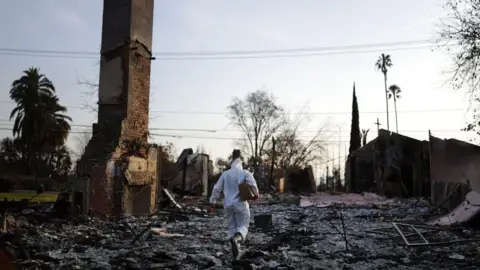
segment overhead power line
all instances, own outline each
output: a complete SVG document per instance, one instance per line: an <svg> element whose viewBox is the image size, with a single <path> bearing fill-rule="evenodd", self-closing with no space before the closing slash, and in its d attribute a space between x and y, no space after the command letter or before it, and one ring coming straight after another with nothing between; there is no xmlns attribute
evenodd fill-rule
<svg viewBox="0 0 480 270"><path fill-rule="evenodd" d="M393 42L375 43L348 45L332 46L310 47L297 48L279 49L246 50L209 51L172 52L153 52L153 55L158 56L204 56L227 55L264 54L290 53L337 50L382 47L405 45L426 44L434 44L436 41L432 39L424 39L420 40L400 41ZM5 53L22 53L45 54L77 55L87 55L98 56L101 52L85 51L52 50L29 49L7 48L0 48L0 52Z"/></svg>
<svg viewBox="0 0 480 270"><path fill-rule="evenodd" d="M357 54L366 53L383 52L387 49L379 49L375 50L358 50L342 51L319 53L286 54L257 55L231 56L198 57L164 57L160 56L160 57L155 56L155 60L221 60L250 59L273 58L283 58L306 57L321 56L338 55ZM83 59L98 59L98 56L80 55L58 54L44 54L26 53L4 52L0 52L0 55L13 56L38 57L46 58ZM388 47L388 51L393 51L414 50L431 48L431 46L415 46L417 47L395 48L389 48Z"/></svg>
<svg viewBox="0 0 480 270"><path fill-rule="evenodd" d="M419 40L403 41L380 43L358 44L354 45L350 45L319 47L314 47L283 49L250 50L238 51L217 51L183 52L177 52L157 53L154 55L165 56L202 56L235 55L239 55L266 54L292 53L315 52L324 51L357 49L383 47L400 46L420 44L434 44L436 40L426 39L424 40Z"/></svg>
<svg viewBox="0 0 480 270"><path fill-rule="evenodd" d="M363 44L340 46L316 47L285 49L255 50L231 51L208 51L186 52L159 52L153 53L154 59L171 60L210 60L233 59L258 58L302 57L309 56L315 56L362 53L379 52L388 49L389 51L406 50L429 48L435 43L435 40L427 39L422 40L400 41L395 42ZM78 51L46 50L30 49L0 48L0 55L25 56L59 58L78 58L93 59L99 57L100 52ZM371 48L379 48L384 47L382 50L363 50ZM424 44L423 46L410 47L416 44ZM446 46L454 46L452 45L443 45ZM430 44L428 47L425 44Z"/></svg>
<svg viewBox="0 0 480 270"><path fill-rule="evenodd" d="M156 59L161 60L226 60L251 59L274 58L286 58L309 57L321 56L342 55L357 54L368 53L372 53L385 52L385 50L391 51L395 51L414 50L431 48L431 46L415 46L417 47L395 48L382 49L370 50L341 50L333 52L315 53L288 54L262 55L256 55L234 56L226 56L204 57L156 57Z"/></svg>
<svg viewBox="0 0 480 270"><path fill-rule="evenodd" d="M218 133L227 132L242 132L242 129L221 129L223 128L215 129L205 129L183 128L170 128L150 127L149 130L162 131L170 131L193 132ZM345 134L349 134L351 130L342 130L326 129L319 132L322 134L336 134L340 133ZM440 133L464 133L466 132L459 129L440 129L438 130L431 130L431 132ZM0 123L0 128L8 128L12 129L13 127L12 121L1 119L0 118L0 122L9 122L7 123ZM318 129L298 129L297 131L300 133L318 133L319 131ZM420 130L400 130L404 133L427 133L429 130ZM80 128L82 127L87 128L91 128L93 124L70 124L71 127L76 127ZM81 130L81 132L89 132L85 130Z"/></svg>
<svg viewBox="0 0 480 270"><path fill-rule="evenodd" d="M178 139L196 139L215 140L219 140L242 141L246 141L246 138L236 137L232 137L210 136L200 136L180 134L167 134L151 132L150 131L149 136L158 137L168 137ZM318 138L313 142L337 143L348 143L351 141L349 140L325 139ZM84 131L71 130L67 133L72 134L91 134L91 131ZM307 142L311 142L313 138L305 139L301 138L307 138L307 136L298 136L298 141ZM0 130L12 131L12 128L0 127ZM49 132L65 132L62 130L49 130ZM439 133L439 131L434 131L434 133ZM281 141L281 139L277 139L277 141ZM426 130L422 132L427 132Z"/></svg>
<svg viewBox="0 0 480 270"><path fill-rule="evenodd" d="M232 114L227 112L213 111L184 111L162 110L150 110L150 112L158 113L163 114L185 114L208 115L229 115ZM466 109L458 108L440 108L436 109L429 109L407 110L399 110L396 112L401 114L408 113L426 113L441 112L466 111ZM291 115L341 115L346 114L350 115L352 111L332 111L330 112L327 111L323 112L301 112L285 113ZM360 111L360 114L386 114L386 111ZM86 106L72 105L66 105L65 107L69 108L80 109L86 109ZM0 103L15 104L15 102L7 100L0 100ZM394 113L394 111L390 111L390 113Z"/></svg>
<svg viewBox="0 0 480 270"><path fill-rule="evenodd" d="M246 138L234 137L228 137L198 136L185 135L171 134L167 134L151 133L148 135L162 137L167 137L179 139L196 139L217 140L223 140L240 141L244 141L248 140ZM314 140L314 142L325 142L330 143L349 142L349 140L327 140L317 139L319 140ZM310 139L311 140L305 139L301 139L298 141L313 141ZM280 139L276 139L276 141L281 141Z"/></svg>
<svg viewBox="0 0 480 270"><path fill-rule="evenodd" d="M222 140L233 140L231 141L240 140L245 140L244 138L226 137L219 137L197 136L184 135L172 134L167 134L149 133L149 136L158 137L167 137L179 139L189 138L194 139L201 139ZM314 141L329 143L347 142L349 141L329 140L321 140L319 139ZM69 134L91 134L91 132L85 131L70 131ZM0 127L0 130L6 130L10 131L13 129L9 128L4 128ZM48 132L63 132L59 130L57 130L51 130ZM301 139L298 141L311 141L311 138L310 140L306 139Z"/></svg>
<svg viewBox="0 0 480 270"><path fill-rule="evenodd" d="M327 164L333 161L340 159L340 160L345 159L348 157L346 156L341 156L339 157L335 157L327 160L321 161L322 162L316 164L316 165L320 165Z"/></svg>
<svg viewBox="0 0 480 270"><path fill-rule="evenodd" d="M150 111L163 114L194 114L201 115L199 114L216 115L227 115L231 114L227 112L209 111L181 111L154 110ZM432 109L410 110L400 110L396 113L421 113L440 112L461 111L465 111L465 109L457 108L446 108L442 109ZM304 112L286 113L292 115L337 115L346 114L350 115L352 111L336 112ZM360 114L386 114L386 111L363 111L365 112L360 111ZM391 111L392 114L395 111Z"/></svg>

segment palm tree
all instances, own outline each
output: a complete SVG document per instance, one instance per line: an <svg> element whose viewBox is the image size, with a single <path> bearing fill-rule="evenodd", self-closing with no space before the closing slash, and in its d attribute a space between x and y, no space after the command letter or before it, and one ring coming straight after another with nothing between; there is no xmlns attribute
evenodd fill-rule
<svg viewBox="0 0 480 270"><path fill-rule="evenodd" d="M69 117L65 115L66 109L58 103L58 98L55 94L55 88L51 81L36 68L31 68L24 71L24 75L20 79L13 81L10 91L10 97L16 104L10 115L10 120L14 119L13 135L22 140L25 146L22 150L22 156L26 162L27 170L31 173L33 158L40 158L41 152L45 150L45 146L47 142L57 146L63 145L70 129L70 126L67 121L72 121Z"/></svg>
<svg viewBox="0 0 480 270"><path fill-rule="evenodd" d="M398 122L396 101L400 98L401 89L398 85L394 84L387 89L389 90L388 95L388 99L390 99L393 97L395 113L396 127L396 131L398 134Z"/></svg>
<svg viewBox="0 0 480 270"><path fill-rule="evenodd" d="M387 124L387 130L389 130L389 111L387 89L387 76L388 68L392 67L392 63L390 55L386 55L382 53L380 57L378 58L376 63L375 66L377 70L381 71L384 75L385 92L386 102Z"/></svg>
<svg viewBox="0 0 480 270"><path fill-rule="evenodd" d="M65 115L67 108L59 104L59 99L55 96L51 97L48 97L45 103L45 123L48 128L45 131L44 137L52 146L56 147L64 145L66 141L69 132L71 128L70 124L69 124L72 120L69 116Z"/></svg>
<svg viewBox="0 0 480 270"><path fill-rule="evenodd" d="M54 155L54 162L51 162L50 166L53 166L53 171L55 171L57 175L60 175L64 176L68 174L69 173L72 166L72 161L67 147L66 146L62 146L55 150Z"/></svg>

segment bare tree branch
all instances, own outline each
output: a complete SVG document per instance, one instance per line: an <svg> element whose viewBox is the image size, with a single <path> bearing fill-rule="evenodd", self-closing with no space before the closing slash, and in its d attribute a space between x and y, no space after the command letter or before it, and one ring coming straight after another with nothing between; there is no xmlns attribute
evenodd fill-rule
<svg viewBox="0 0 480 270"><path fill-rule="evenodd" d="M452 70L450 71L451 77L449 80L455 90L464 89L469 95L470 106L480 103L480 94L477 89L480 84L479 72L480 68L480 0L448 0L445 7L448 11L446 18L441 21L440 41L438 42L451 56L453 64ZM474 108L472 121L462 130L467 131L474 131L480 136L478 129L480 116Z"/></svg>
<svg viewBox="0 0 480 270"><path fill-rule="evenodd" d="M89 90L82 92L83 97L84 96L85 100L83 100L81 104L82 108L91 112L98 113L98 105L96 101L92 102L93 97L98 101L98 94L99 88L98 77L95 81L87 80L86 78L77 76L77 84L84 86ZM150 100L151 104L155 99L155 92L149 90ZM160 115L154 116L149 114L149 121L155 120L161 117Z"/></svg>
<svg viewBox="0 0 480 270"><path fill-rule="evenodd" d="M248 93L246 97L242 99L235 97L228 109L229 112L228 117L232 125L240 128L245 138L243 142L240 141L236 144L241 147L252 157L255 171L265 154L265 150L268 149L272 136L279 132L285 123L284 110L275 103L275 98L264 90L258 90L254 92Z"/></svg>
<svg viewBox="0 0 480 270"><path fill-rule="evenodd" d="M85 149L92 136L91 129L87 129L83 132L74 135L75 144L74 149L71 149L71 153L73 157L77 160L81 158L85 151Z"/></svg>
<svg viewBox="0 0 480 270"><path fill-rule="evenodd" d="M480 64L480 0L448 0L445 7L448 11L447 17L443 19L440 34L440 39L438 43L452 55L453 67L451 71L451 77L450 81L455 89L467 88L467 92L472 96L477 90L480 83L480 79L478 75Z"/></svg>
<svg viewBox="0 0 480 270"><path fill-rule="evenodd" d="M275 163L278 167L286 169L294 168L299 169L311 164L312 161L317 160L321 160L325 155L328 143L325 135L330 125L330 121L328 120L323 123L318 129L315 135L311 139L306 142L300 139L301 136L300 131L301 126L306 124L311 120L311 115L306 112L302 111L293 119L287 119L286 124L280 133L276 138L275 157ZM268 154L272 156L271 149Z"/></svg>
<svg viewBox="0 0 480 270"><path fill-rule="evenodd" d="M82 94L86 100L82 100L82 109L84 109L88 110L92 112L98 113L98 106L97 104L93 104L89 101L97 95L98 97L98 79L96 80L97 82L90 81L84 78L78 78L77 76L77 84L87 87L88 91L86 91L82 92Z"/></svg>

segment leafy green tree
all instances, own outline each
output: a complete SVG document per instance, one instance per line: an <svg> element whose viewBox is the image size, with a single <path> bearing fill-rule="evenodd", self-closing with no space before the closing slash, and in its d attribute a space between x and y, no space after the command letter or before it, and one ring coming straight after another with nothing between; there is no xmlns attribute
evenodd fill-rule
<svg viewBox="0 0 480 270"><path fill-rule="evenodd" d="M45 177L50 176L54 178L57 176L66 176L70 171L72 166L72 162L67 146L59 146L52 153L48 152L41 153L36 161L39 165L39 169L36 174L41 177ZM22 173L25 166L25 161L22 156L23 144L21 138L16 138L14 139L7 137L0 142L0 168L3 172L12 173Z"/></svg>
<svg viewBox="0 0 480 270"><path fill-rule="evenodd" d="M16 104L10 115L10 119L14 120L13 133L14 137L20 139L24 145L21 150L21 155L25 162L27 173L31 173L38 169L39 164L37 161L41 160L45 155L49 156L52 161L59 147L63 146L70 130L70 124L71 118L65 114L67 111L66 107L59 104L59 100L55 93L55 88L52 82L44 75L40 73L38 68L31 68L23 72L23 76L13 82L10 91L10 97Z"/></svg>

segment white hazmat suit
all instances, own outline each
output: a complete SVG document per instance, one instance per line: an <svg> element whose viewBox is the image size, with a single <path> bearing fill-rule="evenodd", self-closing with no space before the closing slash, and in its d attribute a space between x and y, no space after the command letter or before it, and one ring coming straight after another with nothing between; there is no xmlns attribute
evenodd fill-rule
<svg viewBox="0 0 480 270"><path fill-rule="evenodd" d="M218 181L213 188L211 197L210 198L210 203L215 204L223 190L224 197L224 207L226 211L226 220L228 224L228 239L232 238L236 233L240 233L244 241L247 234L250 221L250 211L248 202L240 200L238 185L245 181L252 187L254 192L258 195L258 188L255 180L252 174L248 170L243 170L242 161L239 159L235 159L232 163L231 169L223 172Z"/></svg>

